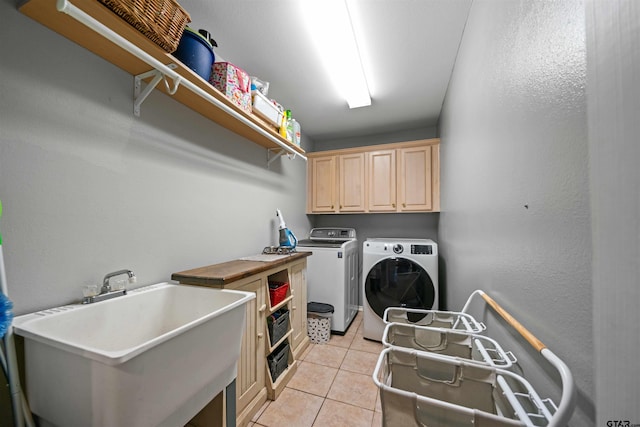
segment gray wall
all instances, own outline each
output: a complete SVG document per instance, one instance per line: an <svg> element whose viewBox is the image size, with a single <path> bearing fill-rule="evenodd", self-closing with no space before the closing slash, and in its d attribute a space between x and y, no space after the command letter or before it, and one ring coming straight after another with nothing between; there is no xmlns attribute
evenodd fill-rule
<svg viewBox="0 0 640 427"><path fill-rule="evenodd" d="M138 276L136 287L169 280L171 273L261 252L262 247L277 243L276 207L281 209L289 227L299 234L306 234L311 224L305 213L305 161L282 158L267 169L265 149L224 129L160 93L153 93L143 105L140 119L132 115L133 77L19 13L13 1L0 1L0 39L4 41L0 73L0 197L5 208L0 222L9 292L16 315L79 301L83 284L98 283L107 272L130 267ZM8 392L0 392L0 413L9 414ZM0 426L10 425L11 417L0 416Z"/></svg>
<svg viewBox="0 0 640 427"><path fill-rule="evenodd" d="M297 234L307 234L311 223L305 214L305 161L280 158L268 170L265 149L222 128L161 93L153 93L143 105L140 119L132 115L133 77L19 13L11 0L0 2L0 39L5 40L0 68L0 197L5 207L1 224L10 297L18 314L78 301L83 284L101 281L104 273L128 267L138 275L136 287L168 280L170 273L260 252L264 246L277 243L276 207L281 209L289 227Z"/></svg>
<svg viewBox="0 0 640 427"><path fill-rule="evenodd" d="M636 0L610 1L589 0L587 4L588 109L593 245L593 307L597 425L604 426L611 420L626 420L633 424L640 423L640 365L638 357L640 346L640 262L640 170L637 163L640 158L640 123L639 118L640 106L640 5Z"/></svg>
<svg viewBox="0 0 640 427"><path fill-rule="evenodd" d="M437 137L437 127L433 126L425 126L417 128L397 130L391 130L388 132L382 133L368 134L364 130L363 135L338 139L326 139L320 140L318 139L314 141L314 151L323 151L337 149L358 147L362 146L382 144L433 138Z"/></svg>
<svg viewBox="0 0 640 427"><path fill-rule="evenodd" d="M441 116L442 202L439 225L440 254L446 267L446 284L450 308L461 308L472 291L479 288L488 293L570 366L578 387L578 407L570 425L580 427L594 424L594 406L591 259L591 232L589 202L587 124L585 87L586 81L585 14L582 1L509 1L475 0L472 6ZM487 323L489 333L519 356L521 369L541 393L558 401L560 386L558 376L530 346L479 300L472 304L472 311Z"/></svg>

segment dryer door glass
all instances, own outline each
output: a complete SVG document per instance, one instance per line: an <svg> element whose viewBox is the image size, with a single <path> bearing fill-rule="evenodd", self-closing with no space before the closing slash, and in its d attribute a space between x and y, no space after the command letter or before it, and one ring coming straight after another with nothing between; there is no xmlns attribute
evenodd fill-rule
<svg viewBox="0 0 640 427"><path fill-rule="evenodd" d="M365 296L370 306L380 318L383 318L385 309L389 307L402 307L429 310L433 309L435 298L435 288L429 275L419 264L404 258L385 259L374 265L368 273L365 284ZM415 315L410 314L410 321L415 322L425 316Z"/></svg>

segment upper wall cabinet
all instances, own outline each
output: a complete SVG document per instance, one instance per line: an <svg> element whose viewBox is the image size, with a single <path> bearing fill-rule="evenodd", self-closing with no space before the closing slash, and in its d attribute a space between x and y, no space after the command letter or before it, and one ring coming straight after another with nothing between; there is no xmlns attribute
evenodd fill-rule
<svg viewBox="0 0 640 427"><path fill-rule="evenodd" d="M439 144L427 146L409 147L397 150L397 190L398 210L403 211L439 211Z"/></svg>
<svg viewBox="0 0 640 427"><path fill-rule="evenodd" d="M331 213L335 212L337 207L336 194L337 194L336 181L337 176L336 169L336 156L332 155L326 156L308 157L308 166L307 170L308 176L308 186L311 182L312 186L308 190L308 209L315 213Z"/></svg>
<svg viewBox="0 0 640 427"><path fill-rule="evenodd" d="M351 153L349 154L343 154L338 156L338 198L339 202L338 207L339 211L344 212L364 212L366 205L366 196L365 192L366 178L366 157L364 153Z"/></svg>
<svg viewBox="0 0 640 427"><path fill-rule="evenodd" d="M389 149L387 150L378 150L367 153L368 179L367 183L368 207L368 212L395 212L397 209L397 180L396 149Z"/></svg>
<svg viewBox="0 0 640 427"><path fill-rule="evenodd" d="M439 150L440 139L424 140L320 152L308 153L307 213L317 214L326 213L367 213L390 212L438 212L440 207Z"/></svg>
<svg viewBox="0 0 640 427"><path fill-rule="evenodd" d="M274 149L280 153L287 152L305 158L303 149L285 139L253 114L248 114L231 101L223 94L170 54L166 52L98 1L92 0L58 0L25 0L20 7L21 12L124 70L134 76L136 95L132 109L137 112L145 98L154 87L207 118L241 136L268 149ZM147 83L143 91L138 87L142 81Z"/></svg>

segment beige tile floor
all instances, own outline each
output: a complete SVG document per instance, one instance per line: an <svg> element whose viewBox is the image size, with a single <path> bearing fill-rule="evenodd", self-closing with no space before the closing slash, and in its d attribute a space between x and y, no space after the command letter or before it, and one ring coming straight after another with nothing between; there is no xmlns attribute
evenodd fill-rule
<svg viewBox="0 0 640 427"><path fill-rule="evenodd" d="M379 354L382 349L382 344L363 339L362 329L362 313L360 311L344 336L332 335L328 344L311 344L303 354L296 373L280 396L276 401L268 401L253 418L250 427L281 427L285 426L300 427L352 427L377 427L382 425L381 412L377 388L372 379L372 375Z"/></svg>

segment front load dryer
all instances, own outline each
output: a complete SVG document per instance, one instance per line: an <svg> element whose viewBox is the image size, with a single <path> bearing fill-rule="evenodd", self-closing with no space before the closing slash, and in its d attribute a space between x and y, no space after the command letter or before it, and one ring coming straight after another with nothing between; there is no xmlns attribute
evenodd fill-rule
<svg viewBox="0 0 640 427"><path fill-rule="evenodd" d="M438 254L437 245L433 240L425 239L405 239L373 238L363 242L363 271L362 275L363 293L363 334L366 339L381 341L385 326L383 319L385 309L389 307L403 307L430 310L438 310Z"/></svg>

